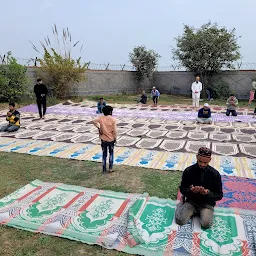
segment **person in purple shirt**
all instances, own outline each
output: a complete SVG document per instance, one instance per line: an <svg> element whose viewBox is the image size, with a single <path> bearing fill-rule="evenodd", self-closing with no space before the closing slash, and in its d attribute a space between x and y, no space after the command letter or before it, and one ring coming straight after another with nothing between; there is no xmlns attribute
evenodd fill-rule
<svg viewBox="0 0 256 256"><path fill-rule="evenodd" d="M204 108L199 109L198 113L198 117L196 119L197 123L206 124L212 124L212 120L210 107L208 103L205 103L203 107Z"/></svg>

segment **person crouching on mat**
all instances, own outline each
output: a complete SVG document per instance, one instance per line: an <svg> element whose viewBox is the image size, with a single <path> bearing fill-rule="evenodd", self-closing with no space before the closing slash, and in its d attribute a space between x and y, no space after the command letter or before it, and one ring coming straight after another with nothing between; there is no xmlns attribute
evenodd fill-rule
<svg viewBox="0 0 256 256"><path fill-rule="evenodd" d="M157 106L159 97L160 97L160 92L155 88L157 87L153 87L151 93L151 95L154 105Z"/></svg>
<svg viewBox="0 0 256 256"><path fill-rule="evenodd" d="M218 171L209 165L211 158L211 150L207 148L203 147L199 149L197 156L197 163L185 169L183 173L180 187L180 191L182 195L181 201L177 206L175 214L176 223L179 225L185 225L193 216L198 214L200 219L201 226L206 229L211 227L213 222L214 211L214 207L217 201L221 200L223 196L221 176Z"/></svg>

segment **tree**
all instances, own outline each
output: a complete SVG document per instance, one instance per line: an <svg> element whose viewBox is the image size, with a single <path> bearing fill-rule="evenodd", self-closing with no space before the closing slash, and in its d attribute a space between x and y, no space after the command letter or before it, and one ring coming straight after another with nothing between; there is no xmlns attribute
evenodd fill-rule
<svg viewBox="0 0 256 256"><path fill-rule="evenodd" d="M147 50L145 46L139 46L134 48L132 53L129 54L129 58L131 63L132 63L136 70L135 74L136 80L140 83L142 83L146 78L151 79L151 77L158 63L158 60L161 56L154 51L152 50Z"/></svg>
<svg viewBox="0 0 256 256"><path fill-rule="evenodd" d="M44 42L40 41L43 51L42 57L39 61L41 66L39 70L40 76L44 78L52 86L53 94L59 97L65 97L72 87L73 83L78 83L86 80L85 73L87 69L88 63L81 64L81 57L74 59L72 57L72 49L79 46L79 41L73 43L71 34L68 28L62 28L61 38L56 25L54 24L52 30L55 41L58 44L55 46L48 37L44 38ZM35 45L31 41L34 50L41 54ZM80 52L82 51L83 45L80 48Z"/></svg>
<svg viewBox="0 0 256 256"><path fill-rule="evenodd" d="M0 65L0 98L10 101L15 101L22 97L23 96L28 92L28 86L30 82L30 80L26 73L28 68L24 66L19 64L15 58L13 57L11 52L9 51L6 56L6 61L2 62L4 63Z"/></svg>
<svg viewBox="0 0 256 256"><path fill-rule="evenodd" d="M237 42L237 38L235 34L235 29L229 30L224 27L220 27L215 23L213 24L210 22L203 25L198 29L187 25L184 26L184 30L183 35L176 38L177 47L173 49L173 56L175 60L177 60L185 67L190 71L196 72L194 74L200 75L202 79L206 79L205 84L213 73L220 72L223 68L234 69L233 62L241 58L239 51L240 47Z"/></svg>

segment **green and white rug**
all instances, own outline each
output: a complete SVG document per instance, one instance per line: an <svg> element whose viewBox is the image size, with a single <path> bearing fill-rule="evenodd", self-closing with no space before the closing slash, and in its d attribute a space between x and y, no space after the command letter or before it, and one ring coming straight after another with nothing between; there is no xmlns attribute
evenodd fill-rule
<svg viewBox="0 0 256 256"><path fill-rule="evenodd" d="M146 194L129 194L97 190L63 184L47 183L36 180L24 187L0 200L0 220L1 224L34 232L38 232L79 241L89 244L97 244L109 249L114 249L134 254L158 256L167 255L218 255L233 256L238 255L251 256L256 254L255 242L256 238L256 212L220 208L216 208L213 228L209 230L202 230L196 218L183 227L178 226L174 220L176 202L171 200L150 197Z"/></svg>

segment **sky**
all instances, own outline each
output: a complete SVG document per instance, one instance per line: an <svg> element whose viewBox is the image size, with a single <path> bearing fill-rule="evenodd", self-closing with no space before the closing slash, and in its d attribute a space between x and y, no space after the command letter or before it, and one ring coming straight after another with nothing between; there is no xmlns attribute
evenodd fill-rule
<svg viewBox="0 0 256 256"><path fill-rule="evenodd" d="M256 19L256 0L193 0L107 0L12 0L1 0L0 29L0 55L12 50L13 55L18 58L34 58L41 55L34 51L29 41L33 42L40 49L39 41L48 36L52 38L52 26L55 22L58 28L69 27L74 42L78 40L83 44L83 52L74 51L74 57L81 55L83 61L101 64L107 63L114 64L129 64L129 54L135 46L144 45L160 54L159 66L167 66L173 64L171 47L175 46L174 38L182 34L184 24L193 26L197 28L209 21L215 22L230 29L236 28L236 35L242 37L237 41L241 47L242 63L256 62L256 35L255 31Z"/></svg>

